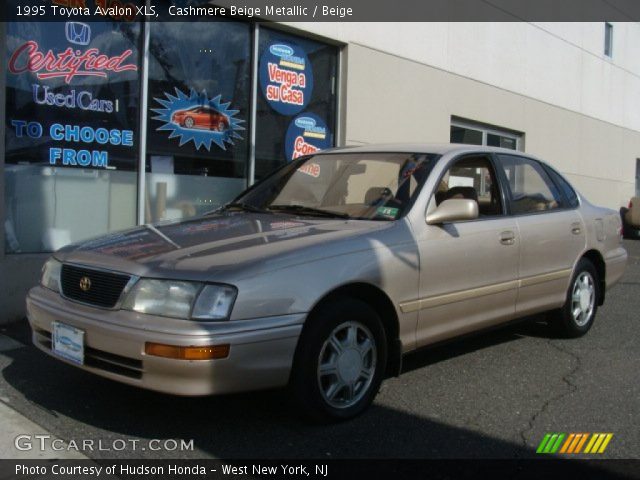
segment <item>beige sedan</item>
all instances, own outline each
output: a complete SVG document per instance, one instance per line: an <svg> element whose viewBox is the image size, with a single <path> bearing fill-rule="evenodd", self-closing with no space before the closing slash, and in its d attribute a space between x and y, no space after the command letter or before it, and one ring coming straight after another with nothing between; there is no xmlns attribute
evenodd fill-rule
<svg viewBox="0 0 640 480"><path fill-rule="evenodd" d="M592 205L549 165L524 153L501 149L458 145L390 145L336 149L301 158L282 167L219 210L187 221L148 225L75 244L56 252L44 266L41 283L28 294L27 307L35 345L53 357L98 375L132 385L177 395L204 395L289 386L302 409L322 420L348 419L370 406L385 376L400 374L402 356L418 348L539 312L550 312L550 320L565 336L578 337L590 329L606 292L624 273L627 255L621 243L621 222L618 212Z"/></svg>

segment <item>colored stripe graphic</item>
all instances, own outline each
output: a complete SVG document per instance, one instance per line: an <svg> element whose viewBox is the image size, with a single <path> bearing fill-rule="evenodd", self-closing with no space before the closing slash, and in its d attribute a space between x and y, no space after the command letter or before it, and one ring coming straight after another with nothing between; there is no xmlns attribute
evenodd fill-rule
<svg viewBox="0 0 640 480"><path fill-rule="evenodd" d="M603 454L614 435L611 433L568 433L570 434L552 432L545 434L535 453L548 454L553 454L557 453L564 454L577 454L581 453L590 454Z"/></svg>
<svg viewBox="0 0 640 480"><path fill-rule="evenodd" d="M563 445L559 453L566 453L569 447L574 439L576 435L577 434L571 433L567 438L567 439Z"/></svg>
<svg viewBox="0 0 640 480"><path fill-rule="evenodd" d="M580 453L581 450L586 441L589 436L589 434L588 433L584 433L583 435L582 433L582 437L577 446L574 453Z"/></svg>
<svg viewBox="0 0 640 480"><path fill-rule="evenodd" d="M604 452L610 441L613 435L614 434L608 433L594 433L587 446L584 453L597 454L605 453Z"/></svg>
<svg viewBox="0 0 640 480"><path fill-rule="evenodd" d="M551 436L551 434L547 433L539 445L536 451L536 453L543 453L543 451L547 443Z"/></svg>
<svg viewBox="0 0 640 480"><path fill-rule="evenodd" d="M561 445L564 438L565 438L566 434L562 433L549 433L545 435L537 450L537 453L546 453L553 454L557 452Z"/></svg>

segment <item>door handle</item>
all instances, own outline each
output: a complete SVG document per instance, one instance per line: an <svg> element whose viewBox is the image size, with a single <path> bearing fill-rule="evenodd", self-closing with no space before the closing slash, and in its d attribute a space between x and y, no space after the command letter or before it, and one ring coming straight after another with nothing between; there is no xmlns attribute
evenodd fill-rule
<svg viewBox="0 0 640 480"><path fill-rule="evenodd" d="M575 223L571 225L571 230L572 234L577 235L579 235L581 232L582 231L581 226L579 223Z"/></svg>
<svg viewBox="0 0 640 480"><path fill-rule="evenodd" d="M504 245L513 245L515 242L515 233L512 231L505 231L500 234L500 242Z"/></svg>

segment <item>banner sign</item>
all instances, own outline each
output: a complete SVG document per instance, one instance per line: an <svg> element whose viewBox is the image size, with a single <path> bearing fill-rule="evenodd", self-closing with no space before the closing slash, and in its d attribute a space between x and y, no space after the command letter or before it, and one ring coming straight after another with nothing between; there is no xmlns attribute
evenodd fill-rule
<svg viewBox="0 0 640 480"><path fill-rule="evenodd" d="M305 52L301 47L289 42L270 43L261 55L259 66L259 79L262 92L269 105L277 112L284 115L294 115L304 110L311 99L313 88L313 76L312 67Z"/></svg>

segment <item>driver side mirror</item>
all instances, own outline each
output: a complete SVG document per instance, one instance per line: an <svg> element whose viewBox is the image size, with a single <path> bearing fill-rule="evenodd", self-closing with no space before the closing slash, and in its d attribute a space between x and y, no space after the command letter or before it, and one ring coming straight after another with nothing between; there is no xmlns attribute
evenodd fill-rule
<svg viewBox="0 0 640 480"><path fill-rule="evenodd" d="M430 225L436 225L450 222L476 219L479 215L478 204L476 201L469 199L449 199L444 201L436 207L437 208L427 215L426 219L426 223Z"/></svg>

